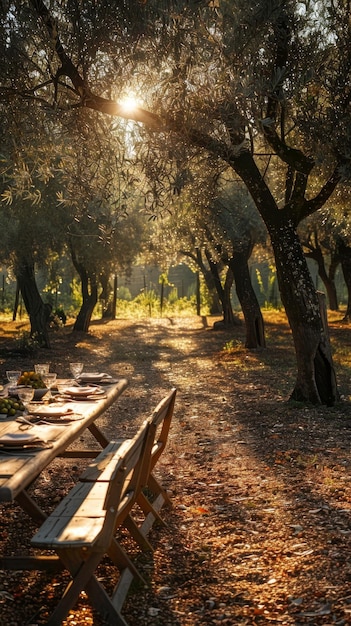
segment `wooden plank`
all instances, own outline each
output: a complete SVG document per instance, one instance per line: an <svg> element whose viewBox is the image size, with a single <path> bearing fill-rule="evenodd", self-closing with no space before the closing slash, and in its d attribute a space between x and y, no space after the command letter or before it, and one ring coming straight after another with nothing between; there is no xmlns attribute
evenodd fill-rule
<svg viewBox="0 0 351 626"><path fill-rule="evenodd" d="M103 451L98 454L92 463L90 463L80 476L79 480L83 482L91 482L101 480L101 476L108 466L112 469L116 451L120 448L121 444L127 440L117 440L109 443ZM110 480L111 477L108 472L105 475L105 479Z"/></svg>
<svg viewBox="0 0 351 626"><path fill-rule="evenodd" d="M59 548L64 544L66 548L73 548L78 549L90 547L93 545L102 529L104 522L104 517L78 518L70 518L50 518L50 523L41 527L32 540L32 545L53 549Z"/></svg>
<svg viewBox="0 0 351 626"><path fill-rule="evenodd" d="M103 508L103 504L105 500L107 488L107 483L78 483L71 491L61 502L58 506L42 525L31 541L32 545L37 546L54 548L64 543L77 547L89 546L94 543L103 526L106 512Z"/></svg>
<svg viewBox="0 0 351 626"><path fill-rule="evenodd" d="M93 449L69 449L71 450L66 450L63 452L59 454L57 458L66 458L75 459L79 458L80 459L87 458L94 459L99 452L99 450Z"/></svg>

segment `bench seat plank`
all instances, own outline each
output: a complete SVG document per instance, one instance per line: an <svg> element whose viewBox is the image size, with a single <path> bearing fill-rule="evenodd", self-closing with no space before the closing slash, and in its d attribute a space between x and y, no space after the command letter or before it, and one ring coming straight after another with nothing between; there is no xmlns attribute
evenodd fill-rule
<svg viewBox="0 0 351 626"><path fill-rule="evenodd" d="M51 548L59 547L61 543L75 547L86 547L94 543L103 526L106 514L103 505L106 495L108 487L108 483L97 483L91 484L86 483L75 486L69 494L65 497L54 511L44 522L38 531L31 540L32 546Z"/></svg>

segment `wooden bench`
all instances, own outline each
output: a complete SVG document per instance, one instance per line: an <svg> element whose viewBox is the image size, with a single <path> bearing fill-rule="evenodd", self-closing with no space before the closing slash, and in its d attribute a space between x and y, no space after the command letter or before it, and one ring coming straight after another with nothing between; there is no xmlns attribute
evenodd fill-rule
<svg viewBox="0 0 351 626"><path fill-rule="evenodd" d="M32 546L55 551L64 567L69 570L72 578L56 608L47 622L51 626L60 625L76 602L81 592L85 589L91 603L110 625L127 626L121 611L133 577L145 584L142 576L116 538L116 531L124 525L143 549L151 548L146 536L154 521L160 517L158 512L162 505L170 502L167 494L152 473L158 459L166 444L174 406L176 390L174 389L158 405L150 418L146 419L133 439L110 443L80 477L79 481L42 525L32 540ZM102 583L95 575L96 569L106 554L120 571L118 581L112 593L108 594ZM145 513L145 519L140 527L130 514L136 503ZM154 497L149 499L150 492Z"/></svg>
<svg viewBox="0 0 351 626"><path fill-rule="evenodd" d="M153 550L146 537L151 528L156 520L165 523L160 514L162 506L171 506L171 501L166 491L154 475L154 470L157 463L166 446L174 410L176 394L177 389L173 388L158 404L149 419L154 428L155 433L148 470L141 478L140 490L137 496L136 501L140 508L145 513L145 518L141 526L135 523L130 512L123 523L143 550ZM105 448L87 468L80 477L80 481L93 481L98 479L110 464L110 460L125 440L121 439L112 442Z"/></svg>

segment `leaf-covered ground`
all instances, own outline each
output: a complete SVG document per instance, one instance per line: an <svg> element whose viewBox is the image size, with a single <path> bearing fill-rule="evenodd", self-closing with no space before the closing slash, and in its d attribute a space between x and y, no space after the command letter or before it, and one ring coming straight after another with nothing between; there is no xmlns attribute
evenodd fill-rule
<svg viewBox="0 0 351 626"><path fill-rule="evenodd" d="M249 352L244 347L244 326L239 326L230 332L213 332L211 319L199 318L124 320L93 324L87 336L72 333L70 326L54 334L52 351L43 351L33 360L49 360L59 376L67 376L69 360L83 360L87 371L100 370L127 377L131 385L99 422L110 436L131 435L172 385L178 388L175 413L168 445L157 470L171 494L174 508L164 513L168 526L152 530L153 554L139 558L140 566L150 586L138 589L128 598L123 612L130 626L170 626L289 624L338 625L351 624L351 408L349 398L351 392L350 327L339 322L342 316L335 313L329 327L342 400L335 408L309 407L287 402L294 383L295 362L290 333L283 315L265 312L268 349ZM42 573L0 571L0 626L43 625L62 590L64 576L53 578ZM66 460L50 465L31 489L36 500L49 511L76 481L83 466ZM0 551L17 554L34 534L35 526L16 505L0 505ZM14 324L3 324L0 343L0 374L13 367L32 368L34 361L11 353ZM104 624L97 614L93 614L84 596L64 625ZM113 572L107 561L98 574L105 580L113 580ZM136 549L125 535L129 551ZM94 445L87 435L84 444Z"/></svg>

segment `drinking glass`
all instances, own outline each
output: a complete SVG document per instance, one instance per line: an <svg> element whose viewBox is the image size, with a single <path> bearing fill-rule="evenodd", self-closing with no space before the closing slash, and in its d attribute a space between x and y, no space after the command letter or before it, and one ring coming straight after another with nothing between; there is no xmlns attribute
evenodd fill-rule
<svg viewBox="0 0 351 626"><path fill-rule="evenodd" d="M34 367L35 372L41 376L42 376L49 373L50 364L48 363L43 363L41 364L35 364Z"/></svg>
<svg viewBox="0 0 351 626"><path fill-rule="evenodd" d="M54 385L56 382L57 374L55 373L49 373L45 374L41 374L43 382L48 389L49 391L45 395L48 399L52 397L51 390L51 389Z"/></svg>
<svg viewBox="0 0 351 626"><path fill-rule="evenodd" d="M25 409L24 413L28 414L28 406L34 396L34 388L29 386L17 386L16 391L17 394Z"/></svg>
<svg viewBox="0 0 351 626"><path fill-rule="evenodd" d="M76 363L70 363L70 370L75 380L78 380L80 375L82 372L84 368L84 364L82 363L74 362Z"/></svg>
<svg viewBox="0 0 351 626"><path fill-rule="evenodd" d="M6 376L8 380L11 385L16 385L21 375L21 371L11 370L7 371L6 372Z"/></svg>

